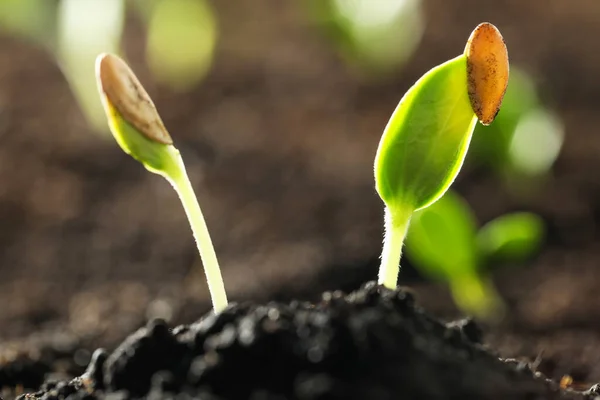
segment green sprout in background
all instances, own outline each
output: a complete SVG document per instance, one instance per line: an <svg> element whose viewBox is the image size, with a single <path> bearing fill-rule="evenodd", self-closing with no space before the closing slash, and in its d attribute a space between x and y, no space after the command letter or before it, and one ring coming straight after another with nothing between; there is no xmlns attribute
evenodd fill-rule
<svg viewBox="0 0 600 400"><path fill-rule="evenodd" d="M107 133L104 111L97 98L95 80L87 73L93 66L99 52L120 53L122 46L123 35L129 22L128 15L139 17L145 28L145 53L147 65L156 82L178 92L192 89L206 76L212 64L219 31L214 8L208 0L0 0L0 33L6 32L26 38L52 55L67 81L88 123L97 133Z"/></svg>
<svg viewBox="0 0 600 400"><path fill-rule="evenodd" d="M383 1L363 0L302 0L310 19L331 43L346 62L355 67L355 71L380 79L398 70L413 55L421 41L425 29L425 21L422 0L387 0Z"/></svg>
<svg viewBox="0 0 600 400"><path fill-rule="evenodd" d="M206 77L212 64L219 34L218 22L212 3L206 0L135 0L132 4L134 10L138 13L146 28L146 41L145 52L147 65L157 83L168 86L172 91L183 92L191 90Z"/></svg>
<svg viewBox="0 0 600 400"><path fill-rule="evenodd" d="M388 288L396 288L403 244L413 213L431 205L445 194L462 167L477 119L488 126L498 113L507 84L509 75L508 54L500 32L490 23L482 23L474 30L469 39L463 54L430 70L411 87L401 100L384 130L377 152L374 165L376 189L385 205L385 235L378 282Z"/></svg>
<svg viewBox="0 0 600 400"><path fill-rule="evenodd" d="M487 223L480 230L470 206L457 194L450 190L435 204L414 214L406 241L406 252L412 264L430 278L448 283L456 304L465 312L484 318L501 316L504 308L502 303L487 275L492 265L526 262L540 247L545 233L542 217L526 212L517 212L503 215Z"/></svg>
<svg viewBox="0 0 600 400"><path fill-rule="evenodd" d="M482 257L491 265L496 264L519 263L526 260L539 249L545 234L545 226L542 218L536 214L525 212L515 212L500 216L487 223L478 231L477 238L477 247Z"/></svg>
<svg viewBox="0 0 600 400"><path fill-rule="evenodd" d="M564 139L564 125L559 116L542 101L539 91L532 77L523 70L511 66L510 78L502 106L502 112L489 128L480 126L475 129L467 161L471 165L483 166L492 170L504 183L510 194L522 200L538 194L542 186L550 179L551 168L559 155Z"/></svg>
<svg viewBox="0 0 600 400"><path fill-rule="evenodd" d="M122 150L144 165L149 171L161 175L169 181L178 194L190 223L203 264L215 312L221 312L227 305L227 298L218 262L205 220L190 182L182 159L163 123L151 99L135 75L124 61L112 54L102 54L97 57L96 66L96 75L98 88L111 131Z"/></svg>

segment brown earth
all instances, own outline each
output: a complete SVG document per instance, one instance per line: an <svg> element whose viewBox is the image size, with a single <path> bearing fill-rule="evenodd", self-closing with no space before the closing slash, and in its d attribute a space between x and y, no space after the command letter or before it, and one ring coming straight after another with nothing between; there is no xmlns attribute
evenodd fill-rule
<svg viewBox="0 0 600 400"><path fill-rule="evenodd" d="M491 21L502 30L513 64L526 68L541 86L546 101L559 112L566 125L566 144L542 195L526 203L513 199L491 175L467 170L456 184L483 222L510 210L527 208L545 216L550 228L544 252L527 268L498 271L497 282L511 309L504 325L488 329L486 341L506 357L541 358L540 370L556 378L569 373L578 381L600 382L600 284L598 242L600 139L596 131L600 121L600 54L594 49L600 33L600 3L587 0L516 1L434 0L426 2L427 30L419 50L404 69L386 82L374 83L358 79L306 19L297 1L245 0L232 7L226 1L214 1L220 21L221 35L215 66L205 82L189 94L176 94L149 84L149 90L186 161L219 254L231 300L288 299L295 296L315 300L324 289L352 289L375 276L381 241L382 206L373 189L372 160L379 135L401 95L426 69L461 52L469 32L481 21ZM0 331L2 360L10 362L18 348L49 357L53 370L74 373L86 363L93 348L113 345L154 315L188 323L209 309L207 293L187 222L174 193L163 180L148 173L117 149L114 142L90 132L60 71L48 54L24 41L2 35L0 42ZM418 300L430 313L449 318L456 314L443 287L423 283L406 267L402 282L415 288ZM143 82L149 79L141 58L142 38L134 25L127 37L128 56Z"/></svg>

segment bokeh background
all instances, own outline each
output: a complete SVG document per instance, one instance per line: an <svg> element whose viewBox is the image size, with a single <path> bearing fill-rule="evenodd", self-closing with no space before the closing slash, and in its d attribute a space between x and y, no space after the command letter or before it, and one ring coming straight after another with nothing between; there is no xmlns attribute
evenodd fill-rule
<svg viewBox="0 0 600 400"><path fill-rule="evenodd" d="M208 293L187 220L175 193L162 178L148 173L117 147L108 130L95 86L94 61L98 52L115 52L125 57L150 93L185 160L211 232L231 301L318 300L323 290L351 290L376 277L383 232L383 207L374 189L372 164L381 133L403 93L428 69L461 53L472 29L483 20L494 23L504 35L511 60L511 82L499 120L489 128L478 126L467 162L453 189L466 200L481 225L510 211L530 211L544 218L545 234L541 250L526 262L489 270L509 309L503 323L487 330L486 341L502 356L540 360L539 368L551 376L570 374L578 381L600 381L600 253L597 223L600 219L600 73L600 51L600 2L588 0L205 0L0 0L0 348L9 355L28 348L63 354L62 364L84 366L93 348L113 345L150 318L161 317L175 323L194 321L210 309ZM405 258L400 283L412 288L427 311L445 319L459 316L444 282L432 282Z"/></svg>

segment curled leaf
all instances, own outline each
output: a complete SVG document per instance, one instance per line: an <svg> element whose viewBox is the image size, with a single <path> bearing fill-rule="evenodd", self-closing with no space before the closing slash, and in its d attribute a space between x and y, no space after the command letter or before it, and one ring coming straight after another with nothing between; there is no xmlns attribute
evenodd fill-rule
<svg viewBox="0 0 600 400"><path fill-rule="evenodd" d="M467 59L468 91L473 110L482 124L487 125L491 124L499 112L502 101L507 88L509 75L509 65L508 52L502 36L495 26L486 22L477 26L468 40L464 53Z"/></svg>

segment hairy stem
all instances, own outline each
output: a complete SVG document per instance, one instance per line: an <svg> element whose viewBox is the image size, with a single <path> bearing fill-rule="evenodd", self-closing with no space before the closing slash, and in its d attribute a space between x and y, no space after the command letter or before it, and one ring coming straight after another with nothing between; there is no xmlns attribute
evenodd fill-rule
<svg viewBox="0 0 600 400"><path fill-rule="evenodd" d="M187 175L185 167L177 150L173 149L177 152L178 168L172 168L166 176L173 186L177 193L181 201L189 221L203 265L215 313L222 311L228 304L225 288L219 265L206 222L198 202L192 186Z"/></svg>
<svg viewBox="0 0 600 400"><path fill-rule="evenodd" d="M403 243L407 233L412 213L402 210L399 212L394 212L388 207L385 208L385 232L383 249L381 259L381 264L379 272L379 278L378 283L390 289L396 289L397 283L400 268L400 262L402 251Z"/></svg>

